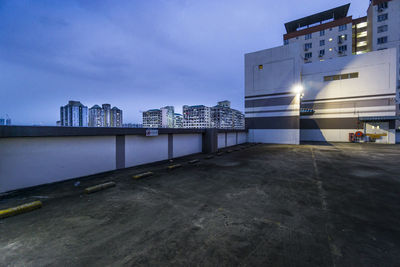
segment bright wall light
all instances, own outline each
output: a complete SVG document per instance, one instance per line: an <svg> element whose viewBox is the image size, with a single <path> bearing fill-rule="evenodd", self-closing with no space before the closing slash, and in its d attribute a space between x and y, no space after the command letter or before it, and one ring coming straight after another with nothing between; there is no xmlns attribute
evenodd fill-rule
<svg viewBox="0 0 400 267"><path fill-rule="evenodd" d="M297 94L301 94L302 93L304 88L303 87L302 85L298 84L294 86L293 86L292 90Z"/></svg>

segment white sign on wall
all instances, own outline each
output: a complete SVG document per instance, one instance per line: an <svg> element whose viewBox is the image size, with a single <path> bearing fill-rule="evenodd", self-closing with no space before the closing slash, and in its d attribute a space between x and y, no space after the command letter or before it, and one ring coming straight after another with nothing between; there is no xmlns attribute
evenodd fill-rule
<svg viewBox="0 0 400 267"><path fill-rule="evenodd" d="M146 136L158 136L158 129L146 129Z"/></svg>

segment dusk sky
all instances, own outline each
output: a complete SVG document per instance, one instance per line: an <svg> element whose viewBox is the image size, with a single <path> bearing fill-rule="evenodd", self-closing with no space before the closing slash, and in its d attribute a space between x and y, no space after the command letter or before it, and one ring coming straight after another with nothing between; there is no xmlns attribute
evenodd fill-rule
<svg viewBox="0 0 400 267"><path fill-rule="evenodd" d="M89 108L96 104L108 103L123 110L125 123L141 123L142 117L140 111L172 104L180 114L183 105L203 104L211 107L221 100L231 100L233 108L243 111L244 95L244 54L276 46L282 45L282 35L286 32L283 23L344 4L350 1L292 0L269 1L265 0L210 0L196 1L174 0L152 0L142 1L106 0L86 1L70 0L66 1L46 0L0 0L0 118L8 114L14 125L54 125L59 118L59 108L70 100L80 101ZM369 0L351 1L349 14L356 18L366 15Z"/></svg>

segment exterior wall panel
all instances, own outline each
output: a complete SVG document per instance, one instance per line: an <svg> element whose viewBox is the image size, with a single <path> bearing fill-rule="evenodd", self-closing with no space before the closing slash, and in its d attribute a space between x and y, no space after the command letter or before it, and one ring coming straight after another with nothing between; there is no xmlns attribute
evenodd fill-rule
<svg viewBox="0 0 400 267"><path fill-rule="evenodd" d="M50 183L112 170L116 168L116 140L115 136L99 137L37 137L15 138L0 138L0 192L4 192L43 184Z"/></svg>
<svg viewBox="0 0 400 267"><path fill-rule="evenodd" d="M168 159L168 135L162 135L151 137L131 135L125 137L125 159L126 161L125 166L130 167L139 165Z"/></svg>
<svg viewBox="0 0 400 267"><path fill-rule="evenodd" d="M183 135L173 135L173 157L180 157L192 154L201 153L202 151L202 135L200 134L185 134Z"/></svg>

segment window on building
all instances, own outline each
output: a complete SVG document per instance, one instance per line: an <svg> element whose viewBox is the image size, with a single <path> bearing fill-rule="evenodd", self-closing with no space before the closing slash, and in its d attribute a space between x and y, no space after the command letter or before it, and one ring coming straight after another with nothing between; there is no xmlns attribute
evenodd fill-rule
<svg viewBox="0 0 400 267"><path fill-rule="evenodd" d="M381 37L377 39L377 43L380 44L388 43L387 42L387 36L383 37Z"/></svg>
<svg viewBox="0 0 400 267"><path fill-rule="evenodd" d="M383 2L385 3L379 3L378 6L378 11L382 11L383 9L387 9L388 7L388 2Z"/></svg>
<svg viewBox="0 0 400 267"><path fill-rule="evenodd" d="M346 79L350 79L357 78L359 77L359 73L357 72L353 73L351 73L336 75L324 76L324 80L325 82L330 81L342 80Z"/></svg>
<svg viewBox="0 0 400 267"><path fill-rule="evenodd" d="M338 36L338 43L341 44L345 41L347 40L347 34L343 34L343 35Z"/></svg>
<svg viewBox="0 0 400 267"><path fill-rule="evenodd" d="M345 25L340 25L339 27L339 31L343 31L347 30L347 24L343 24Z"/></svg>
<svg viewBox="0 0 400 267"><path fill-rule="evenodd" d="M384 21L388 19L388 14L386 13L384 14L378 15L378 16L377 18L378 22Z"/></svg>
<svg viewBox="0 0 400 267"><path fill-rule="evenodd" d="M323 49L319 51L319 57L323 57L325 54L325 49Z"/></svg>
<svg viewBox="0 0 400 267"><path fill-rule="evenodd" d="M324 46L325 44L325 40L320 40L320 46Z"/></svg>
<svg viewBox="0 0 400 267"><path fill-rule="evenodd" d="M311 34L306 34L305 36L305 40L307 40L312 38L312 34L310 33Z"/></svg>
<svg viewBox="0 0 400 267"><path fill-rule="evenodd" d="M311 58L312 58L312 52L308 52L310 53L305 53L305 59L307 60Z"/></svg>
<svg viewBox="0 0 400 267"><path fill-rule="evenodd" d="M284 45L288 45L289 44L289 40L287 39L284 40Z"/></svg>
<svg viewBox="0 0 400 267"><path fill-rule="evenodd" d="M325 34L325 30L321 30L320 32L320 36L324 36Z"/></svg>
<svg viewBox="0 0 400 267"><path fill-rule="evenodd" d="M312 48L312 43L306 43L304 46L304 50L307 51Z"/></svg>
<svg viewBox="0 0 400 267"><path fill-rule="evenodd" d="M377 29L378 34L379 33L388 31L388 25L381 25L383 26L379 26Z"/></svg>
<svg viewBox="0 0 400 267"><path fill-rule="evenodd" d="M339 46L338 49L339 53L343 53L347 51L347 45L341 45L343 46Z"/></svg>

